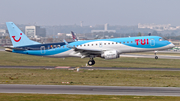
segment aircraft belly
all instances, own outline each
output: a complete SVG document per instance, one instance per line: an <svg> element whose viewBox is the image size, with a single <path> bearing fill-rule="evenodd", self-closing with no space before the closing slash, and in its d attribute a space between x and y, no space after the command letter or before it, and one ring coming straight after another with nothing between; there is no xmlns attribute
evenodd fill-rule
<svg viewBox="0 0 180 101"><path fill-rule="evenodd" d="M72 49L70 50L56 54L52 55L53 56L62 58L61 57L63 58L64 57L69 57L69 55L72 51Z"/></svg>

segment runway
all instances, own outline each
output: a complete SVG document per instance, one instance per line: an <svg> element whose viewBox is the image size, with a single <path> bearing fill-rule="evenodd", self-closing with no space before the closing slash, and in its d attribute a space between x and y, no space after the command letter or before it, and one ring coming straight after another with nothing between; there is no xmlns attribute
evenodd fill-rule
<svg viewBox="0 0 180 101"><path fill-rule="evenodd" d="M134 70L149 71L180 71L180 68L137 68L133 67L129 68L125 67L80 67L80 69L91 70ZM62 68L57 68L53 66L0 66L0 68L20 68L24 69L22 68L35 69L66 69L71 70L76 68L77 67Z"/></svg>
<svg viewBox="0 0 180 101"><path fill-rule="evenodd" d="M5 51L5 49L0 49L0 51Z"/></svg>
<svg viewBox="0 0 180 101"><path fill-rule="evenodd" d="M25 93L42 94L80 94L97 95L135 95L152 96L180 96L180 88L170 87L133 87L109 86L83 86L65 85L30 85L12 84L0 84L0 93Z"/></svg>

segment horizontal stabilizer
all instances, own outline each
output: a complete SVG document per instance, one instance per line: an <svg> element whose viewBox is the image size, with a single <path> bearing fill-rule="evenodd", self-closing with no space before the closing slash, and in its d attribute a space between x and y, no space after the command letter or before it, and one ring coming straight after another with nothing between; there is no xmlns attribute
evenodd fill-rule
<svg viewBox="0 0 180 101"><path fill-rule="evenodd" d="M7 51L14 49L15 50L20 50L24 51L26 49L12 47L4 47L6 52Z"/></svg>

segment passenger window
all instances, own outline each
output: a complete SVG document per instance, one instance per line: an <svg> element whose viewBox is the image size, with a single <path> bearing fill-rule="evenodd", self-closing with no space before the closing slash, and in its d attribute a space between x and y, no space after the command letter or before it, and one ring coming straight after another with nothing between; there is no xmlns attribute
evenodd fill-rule
<svg viewBox="0 0 180 101"><path fill-rule="evenodd" d="M109 43L108 43L109 45L111 44Z"/></svg>
<svg viewBox="0 0 180 101"><path fill-rule="evenodd" d="M93 47L93 44L92 45Z"/></svg>
<svg viewBox="0 0 180 101"><path fill-rule="evenodd" d="M85 44L84 46L86 46Z"/></svg>
<svg viewBox="0 0 180 101"><path fill-rule="evenodd" d="M121 42L120 43L121 45Z"/></svg>
<svg viewBox="0 0 180 101"><path fill-rule="evenodd" d="M124 42L123 42L124 44L126 43Z"/></svg>
<svg viewBox="0 0 180 101"><path fill-rule="evenodd" d="M62 46L58 45L59 48Z"/></svg>
<svg viewBox="0 0 180 101"><path fill-rule="evenodd" d="M133 41L130 42L133 43Z"/></svg>
<svg viewBox="0 0 180 101"><path fill-rule="evenodd" d="M106 43L103 44L106 45Z"/></svg>
<svg viewBox="0 0 180 101"><path fill-rule="evenodd" d="M129 41L126 42L129 43Z"/></svg>
<svg viewBox="0 0 180 101"><path fill-rule="evenodd" d="M112 44L114 44L113 42Z"/></svg>

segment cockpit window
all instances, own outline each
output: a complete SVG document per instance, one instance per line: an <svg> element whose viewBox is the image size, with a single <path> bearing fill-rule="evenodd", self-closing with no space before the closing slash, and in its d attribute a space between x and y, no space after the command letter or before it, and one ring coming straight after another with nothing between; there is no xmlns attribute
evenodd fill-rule
<svg viewBox="0 0 180 101"><path fill-rule="evenodd" d="M168 39L165 38L159 38L159 41L164 41Z"/></svg>

